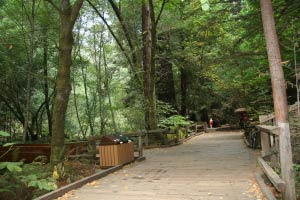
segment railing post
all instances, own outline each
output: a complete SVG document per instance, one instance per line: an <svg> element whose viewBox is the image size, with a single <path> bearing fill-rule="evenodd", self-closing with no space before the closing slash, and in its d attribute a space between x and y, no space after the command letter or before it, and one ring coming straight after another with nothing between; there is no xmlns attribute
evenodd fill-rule
<svg viewBox="0 0 300 200"><path fill-rule="evenodd" d="M142 133L143 132L139 133L138 140L139 155L139 158L143 157L143 150L142 137Z"/></svg>
<svg viewBox="0 0 300 200"><path fill-rule="evenodd" d="M203 126L205 134L206 133L208 132L207 129L208 126L206 122L205 122Z"/></svg>
<svg viewBox="0 0 300 200"><path fill-rule="evenodd" d="M175 142L176 144L179 140L178 134L179 130L178 126L175 130L176 140L175 138Z"/></svg>
<svg viewBox="0 0 300 200"><path fill-rule="evenodd" d="M261 143L262 153L261 151L262 156L263 156L267 155L270 150L270 138L268 133L261 131Z"/></svg>
<svg viewBox="0 0 300 200"><path fill-rule="evenodd" d="M145 142L145 146L148 147L149 145L149 141L148 132L146 129L145 134L145 140L144 138Z"/></svg>
<svg viewBox="0 0 300 200"><path fill-rule="evenodd" d="M185 138L188 138L188 127L189 126L185 127Z"/></svg>

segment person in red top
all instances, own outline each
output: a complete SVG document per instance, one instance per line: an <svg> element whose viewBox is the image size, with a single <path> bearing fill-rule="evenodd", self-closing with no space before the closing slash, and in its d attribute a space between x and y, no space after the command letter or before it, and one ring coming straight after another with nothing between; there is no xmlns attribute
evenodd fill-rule
<svg viewBox="0 0 300 200"><path fill-rule="evenodd" d="M214 127L213 126L213 119L211 117L209 123L210 124L210 128Z"/></svg>
<svg viewBox="0 0 300 200"><path fill-rule="evenodd" d="M241 115L240 122L240 126L243 130L244 129L246 125L249 120L248 114L246 113L242 113Z"/></svg>
<svg viewBox="0 0 300 200"><path fill-rule="evenodd" d="M249 118L247 114L248 113L243 113L243 121L246 122L250 119Z"/></svg>

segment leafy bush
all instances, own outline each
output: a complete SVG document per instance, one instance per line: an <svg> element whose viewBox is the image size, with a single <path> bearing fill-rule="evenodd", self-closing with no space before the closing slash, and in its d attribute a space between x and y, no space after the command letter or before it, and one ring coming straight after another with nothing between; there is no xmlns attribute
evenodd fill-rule
<svg viewBox="0 0 300 200"><path fill-rule="evenodd" d="M14 172L21 172L22 170L21 165L23 165L23 162L0 162L0 170L5 170L6 168L9 172L13 173Z"/></svg>
<svg viewBox="0 0 300 200"><path fill-rule="evenodd" d="M157 108L157 115L158 119L160 119L173 115L177 113L176 109L171 105L162 101L157 100L156 104Z"/></svg>
<svg viewBox="0 0 300 200"><path fill-rule="evenodd" d="M0 162L0 173L1 171L0 180L0 192L1 200L16 200L21 199L28 200L43 194L47 192L47 191L51 191L57 189L56 181L51 177L51 173L45 170L45 166L38 163L27 164L25 165L21 162Z"/></svg>
<svg viewBox="0 0 300 200"><path fill-rule="evenodd" d="M28 200L32 199L32 190L26 186L26 184L21 181L15 174L11 173L6 173L1 175L0 176L0 194L1 200L17 200L21 199L24 200Z"/></svg>
<svg viewBox="0 0 300 200"><path fill-rule="evenodd" d="M6 144L9 138L10 138L10 134L6 132L0 131L0 145Z"/></svg>
<svg viewBox="0 0 300 200"><path fill-rule="evenodd" d="M0 136L5 137L10 137L10 134L6 132L0 131Z"/></svg>
<svg viewBox="0 0 300 200"><path fill-rule="evenodd" d="M37 189L41 190L52 191L56 189L57 189L57 184L56 186L54 179L49 177L45 178L41 178L37 176L39 175L33 174L31 174L27 176L20 176L22 182L23 182L29 187L37 188Z"/></svg>
<svg viewBox="0 0 300 200"><path fill-rule="evenodd" d="M174 115L170 117L165 119L160 120L159 125L159 127L164 128L170 128L183 127L188 125L191 124L191 121L188 120L188 118L180 115Z"/></svg>
<svg viewBox="0 0 300 200"><path fill-rule="evenodd" d="M297 196L299 199L300 195L300 165L298 164L294 164L294 170L295 176L296 188Z"/></svg>

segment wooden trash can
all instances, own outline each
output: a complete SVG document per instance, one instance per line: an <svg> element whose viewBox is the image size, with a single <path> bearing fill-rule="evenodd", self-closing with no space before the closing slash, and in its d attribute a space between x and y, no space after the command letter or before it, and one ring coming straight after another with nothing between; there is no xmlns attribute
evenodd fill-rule
<svg viewBox="0 0 300 200"><path fill-rule="evenodd" d="M110 144L107 142L103 142L107 144L102 144L99 146L100 162L100 167L102 168L106 168L119 165L128 163L134 160L134 146L133 142L117 144L110 143ZM105 140L107 139L106 137Z"/></svg>

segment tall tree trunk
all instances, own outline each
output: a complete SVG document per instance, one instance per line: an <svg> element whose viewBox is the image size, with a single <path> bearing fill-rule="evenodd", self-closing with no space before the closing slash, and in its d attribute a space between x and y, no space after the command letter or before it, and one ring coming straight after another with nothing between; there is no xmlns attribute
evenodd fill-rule
<svg viewBox="0 0 300 200"><path fill-rule="evenodd" d="M30 111L31 91L31 83L32 77L31 72L33 67L34 41L35 21L35 0L32 0L31 14L30 19L30 41L28 57L28 63L27 82L26 90L27 92L26 99L25 118L24 125L23 142L27 142L26 141L28 137L28 130L30 118Z"/></svg>
<svg viewBox="0 0 300 200"><path fill-rule="evenodd" d="M80 130L81 133L83 138L87 137L86 136L86 133L88 128L87 126L83 127L83 125L82 125L79 113L77 101L76 94L75 76L74 74L73 81L73 93L74 103L75 111L77 119L77 120ZM78 137L80 138L80 136L78 133Z"/></svg>
<svg viewBox="0 0 300 200"><path fill-rule="evenodd" d="M185 39L185 35L184 30L181 30L181 32L179 34L180 43L180 47L182 54L179 58L180 66L180 108L180 114L182 115L186 115L187 113L187 90L188 86L187 75L187 70L186 68L187 64L186 64L184 55L185 51L185 44L184 46ZM179 9L180 19L184 21L184 2L182 2L181 4L180 2Z"/></svg>
<svg viewBox="0 0 300 200"><path fill-rule="evenodd" d="M114 112L112 107L111 94L109 82L109 75L107 67L106 56L104 46L103 47L103 61L105 73L105 83L107 95L108 97L110 110L113 124L113 127L116 134L118 131L116 123L115 118Z"/></svg>
<svg viewBox="0 0 300 200"><path fill-rule="evenodd" d="M168 60L170 60L169 52L171 51L170 48L170 36L168 32L167 33L158 35L159 39L157 39L163 43L162 47L158 47L157 49L160 55L158 60L159 64L157 67L156 72L157 76L156 87L156 92L158 99L171 105L175 108L176 108L176 103L175 90L172 66L172 63Z"/></svg>
<svg viewBox="0 0 300 200"><path fill-rule="evenodd" d="M139 75L138 71L140 66L140 58L139 51L136 51L137 46L132 38L132 35L130 35L130 32L127 26L126 21L123 19L121 11L121 7L118 7L116 1L112 0L108 0L112 8L115 13L117 18L121 25L121 27L124 33L125 39L126 40L130 50L130 54L131 62L129 63L132 63L131 70L130 72L133 73L133 76L135 80L137 83L141 83L141 78ZM145 0L147 1L149 0Z"/></svg>
<svg viewBox="0 0 300 200"><path fill-rule="evenodd" d="M102 54L104 50L103 47L104 44L103 39L103 32L101 32L99 45L97 45L96 37L96 33L94 31L93 35L94 51L94 59L96 71L97 85L97 90L99 102L99 108L100 126L100 135L103 135L104 133L105 127L105 123L104 104L104 93L102 87L102 73L101 68L102 62ZM98 46L99 52L98 54L97 50L97 46Z"/></svg>
<svg viewBox="0 0 300 200"><path fill-rule="evenodd" d="M145 123L145 127L147 130L156 129L157 127L156 115L155 82L155 62L154 64L155 52L156 35L155 26L154 13L152 0L143 0L142 11L142 22L143 44L143 71L144 69L143 77L144 91Z"/></svg>
<svg viewBox="0 0 300 200"><path fill-rule="evenodd" d="M280 153L281 171L282 177L286 184L284 195L284 200L296 200L295 185L293 169L292 153L291 149L290 134L290 129L288 119L287 97L286 94L286 86L283 69L282 68L282 63L279 44L275 27L275 22L273 12L272 4L271 0L260 0L261 9L263 25L266 42L269 63L271 76L273 96L275 115L275 119L277 124L280 129Z"/></svg>
<svg viewBox="0 0 300 200"><path fill-rule="evenodd" d="M60 28L59 51L59 62L57 78L56 83L56 92L53 105L52 126L51 151L51 163L54 165L62 161L64 154L64 146L65 120L67 108L71 87L70 75L71 71L72 57L73 38L72 31L76 20L79 14L80 9L83 3L83 0L77 0L72 7L70 0L62 0L59 7L52 2L54 1L49 1L54 7L59 10L60 20Z"/></svg>
<svg viewBox="0 0 300 200"><path fill-rule="evenodd" d="M50 137L52 134L52 123L51 119L50 100L49 94L48 75L48 34L47 36L48 29L46 25L43 29L43 66L44 84L44 92L45 106L47 118L48 126L48 130Z"/></svg>
<svg viewBox="0 0 300 200"><path fill-rule="evenodd" d="M180 77L181 83L180 81L181 91L181 112L180 110L181 115L186 115L187 113L187 80L186 69L182 66L180 69Z"/></svg>
<svg viewBox="0 0 300 200"><path fill-rule="evenodd" d="M92 115L92 111L89 97L88 93L87 78L87 69L82 63L82 58L80 54L80 50L79 48L79 53L81 69L83 81L85 97L86 109L86 113L88 122L90 129L90 134L93 135L94 135L94 131Z"/></svg>

